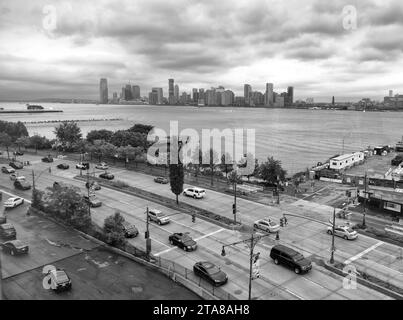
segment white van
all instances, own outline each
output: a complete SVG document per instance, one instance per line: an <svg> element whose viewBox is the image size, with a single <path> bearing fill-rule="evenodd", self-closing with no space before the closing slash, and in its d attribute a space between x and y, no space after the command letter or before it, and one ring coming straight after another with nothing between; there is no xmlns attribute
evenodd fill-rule
<svg viewBox="0 0 403 320"><path fill-rule="evenodd" d="M203 198L206 194L206 191L203 189L195 187L191 187L184 190L183 194L187 196L199 199Z"/></svg>

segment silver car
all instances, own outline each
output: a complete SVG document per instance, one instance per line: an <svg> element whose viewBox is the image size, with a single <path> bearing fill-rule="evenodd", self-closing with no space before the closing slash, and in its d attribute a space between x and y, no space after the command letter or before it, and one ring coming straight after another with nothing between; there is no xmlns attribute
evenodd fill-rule
<svg viewBox="0 0 403 320"><path fill-rule="evenodd" d="M150 209L148 213L148 217L149 221L153 221L159 224L159 225L168 224L170 221L169 217L167 216L159 210L155 209Z"/></svg>
<svg viewBox="0 0 403 320"><path fill-rule="evenodd" d="M254 228L257 229L271 233L274 233L280 230L280 225L272 220L270 219L261 219L254 222Z"/></svg>
<svg viewBox="0 0 403 320"><path fill-rule="evenodd" d="M349 226L336 226L334 230L335 237L336 236L340 237L346 240L353 240L357 238L358 237L358 233ZM333 231L333 227L331 226L327 228L327 233L331 235L332 235Z"/></svg>

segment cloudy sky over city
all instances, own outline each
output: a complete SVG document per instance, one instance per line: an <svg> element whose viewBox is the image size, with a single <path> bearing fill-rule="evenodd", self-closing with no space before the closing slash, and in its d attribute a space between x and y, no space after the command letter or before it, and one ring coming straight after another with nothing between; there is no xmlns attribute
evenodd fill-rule
<svg viewBox="0 0 403 320"><path fill-rule="evenodd" d="M274 83L275 91L282 92L289 86L294 86L297 100L312 97L317 101L329 101L332 95L345 99L369 97L380 100L391 89L403 93L403 2L399 0L338 0L334 1L314 0L240 0L232 1L160 0L42 1L1 0L0 8L0 99L24 99L48 97L98 99L99 78L108 77L110 95L128 82L141 85L141 95L147 95L151 87L163 87L167 96L168 78L174 78L181 91L189 91L193 88L209 88L221 85L242 96L244 83L250 83L253 89L264 92L265 82ZM357 13L356 28L354 20L354 9Z"/></svg>

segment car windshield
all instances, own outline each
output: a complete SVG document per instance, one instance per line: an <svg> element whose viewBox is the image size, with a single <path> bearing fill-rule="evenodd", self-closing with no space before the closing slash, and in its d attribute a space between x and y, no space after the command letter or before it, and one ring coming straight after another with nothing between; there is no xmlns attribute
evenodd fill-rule
<svg viewBox="0 0 403 320"><path fill-rule="evenodd" d="M24 247L24 244L19 240L15 240L13 243L16 248L19 248Z"/></svg>
<svg viewBox="0 0 403 320"><path fill-rule="evenodd" d="M213 266L211 267L206 269L208 273L208 274L212 275L220 272L220 270L217 266Z"/></svg>
<svg viewBox="0 0 403 320"><path fill-rule="evenodd" d="M351 233L355 231L350 227L346 229L349 233Z"/></svg>
<svg viewBox="0 0 403 320"><path fill-rule="evenodd" d="M68 282L69 280L69 278L68 278L66 273L63 271L57 271L56 274L57 282L60 283Z"/></svg>

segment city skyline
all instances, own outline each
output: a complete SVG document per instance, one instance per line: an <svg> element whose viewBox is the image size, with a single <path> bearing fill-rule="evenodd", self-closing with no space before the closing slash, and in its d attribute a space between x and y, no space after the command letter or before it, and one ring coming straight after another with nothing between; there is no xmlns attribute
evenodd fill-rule
<svg viewBox="0 0 403 320"><path fill-rule="evenodd" d="M120 92L122 82L140 83L145 93L156 87L166 88L166 79L173 78L179 83L182 91L191 92L193 88L209 88L221 85L234 91L237 96L242 95L244 83L250 83L259 91L265 91L264 84L270 81L283 90L290 86L297 88L295 100L313 98L317 101L331 101L333 95L340 101L355 101L365 97L382 100L388 90L403 91L398 74L403 73L403 52L401 44L403 5L397 0L381 1L336 1L331 4L310 0L303 3L292 1L286 4L276 1L222 1L218 4L210 1L176 2L172 4L159 1L124 1L117 8L109 1L98 1L95 11L88 0L79 3L61 2L50 6L46 0L28 2L4 0L0 6L0 46L1 54L0 99L30 99L51 97L99 99L94 79L108 78L110 92ZM356 27L348 28L348 13L353 7L357 15ZM50 18L55 15L55 24Z"/></svg>

